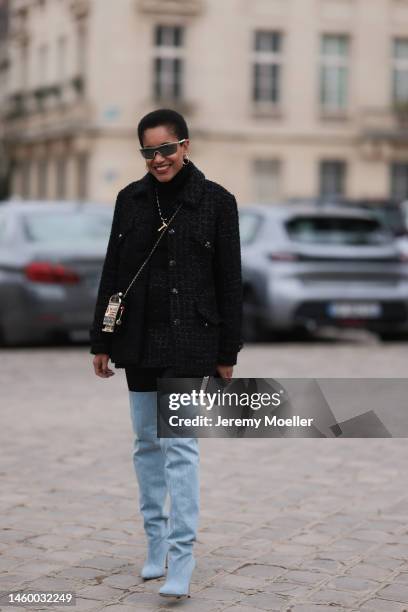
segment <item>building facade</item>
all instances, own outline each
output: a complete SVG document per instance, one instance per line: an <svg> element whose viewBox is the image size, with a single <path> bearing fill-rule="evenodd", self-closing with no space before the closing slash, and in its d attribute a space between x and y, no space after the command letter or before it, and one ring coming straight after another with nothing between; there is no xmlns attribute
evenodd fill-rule
<svg viewBox="0 0 408 612"><path fill-rule="evenodd" d="M408 195L408 0L117 0L9 0L9 25L6 61L1 63L2 132L11 170L11 194L33 198L82 198L111 202L124 185L145 173L135 130L142 115L158 107L173 107L185 115L191 130L191 159L212 179L220 182L236 194L241 203L277 201L288 198L332 196L405 199Z"/></svg>

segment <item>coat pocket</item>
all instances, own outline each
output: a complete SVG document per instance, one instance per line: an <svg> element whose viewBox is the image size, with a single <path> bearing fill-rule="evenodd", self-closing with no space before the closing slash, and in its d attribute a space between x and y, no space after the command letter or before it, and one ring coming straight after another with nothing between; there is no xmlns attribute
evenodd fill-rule
<svg viewBox="0 0 408 612"><path fill-rule="evenodd" d="M216 310L208 304L204 302L200 301L196 301L195 306L198 313L205 326L209 324L215 325L219 325L221 323L222 319Z"/></svg>
<svg viewBox="0 0 408 612"><path fill-rule="evenodd" d="M119 244L123 242L123 241L126 237L132 230L135 223L135 219L131 219L122 223L117 235L117 237Z"/></svg>
<svg viewBox="0 0 408 612"><path fill-rule="evenodd" d="M215 247L213 237L205 235L202 231L194 230L192 234L193 244L199 249L200 253L209 255L213 255L215 251Z"/></svg>
<svg viewBox="0 0 408 612"><path fill-rule="evenodd" d="M153 246L155 237L152 230L151 226L144 222L138 222L135 218L122 225L117 236L120 251L125 251L129 254L135 251L148 251Z"/></svg>

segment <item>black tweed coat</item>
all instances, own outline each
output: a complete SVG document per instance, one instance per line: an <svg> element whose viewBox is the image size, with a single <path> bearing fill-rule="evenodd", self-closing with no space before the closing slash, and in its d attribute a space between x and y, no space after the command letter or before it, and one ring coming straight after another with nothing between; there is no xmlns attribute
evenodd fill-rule
<svg viewBox="0 0 408 612"><path fill-rule="evenodd" d="M152 365L160 364L160 349L170 341L173 351L173 366L184 372L213 372L218 364L235 365L238 351L243 347L241 336L242 308L242 285L240 243L237 204L234 196L217 183L208 180L194 164L189 176L179 194L177 204L183 204L167 233L168 263L167 289L170 296L170 309L167 329L158 330L150 343ZM137 281L128 294L122 325L112 333L102 332L103 317L110 295L120 291L124 292L152 245L152 228L151 205L147 194L149 177L147 173L142 179L131 183L119 192L116 202L111 232L101 278L91 331L91 354L107 353L118 368L138 364L136 337L140 322L136 318L143 315L134 310Z"/></svg>

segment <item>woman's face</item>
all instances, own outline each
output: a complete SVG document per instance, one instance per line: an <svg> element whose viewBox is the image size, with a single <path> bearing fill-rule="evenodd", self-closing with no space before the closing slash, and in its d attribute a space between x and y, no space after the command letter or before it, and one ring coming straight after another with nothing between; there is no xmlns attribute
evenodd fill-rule
<svg viewBox="0 0 408 612"><path fill-rule="evenodd" d="M146 160L147 169L161 182L169 182L179 171L183 165L183 160L187 153L189 144L189 140L185 140L182 144L177 145L177 151L173 154L165 157L159 152L156 153L154 159L150 160ZM143 135L143 147L157 147L163 144L175 142L181 139L165 126L157 126L157 127L146 129Z"/></svg>

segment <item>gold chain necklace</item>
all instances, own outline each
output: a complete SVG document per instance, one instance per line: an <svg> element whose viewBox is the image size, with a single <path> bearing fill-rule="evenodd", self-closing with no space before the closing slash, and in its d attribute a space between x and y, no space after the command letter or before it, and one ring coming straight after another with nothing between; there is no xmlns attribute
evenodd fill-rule
<svg viewBox="0 0 408 612"><path fill-rule="evenodd" d="M167 227L168 223L167 224L167 219L162 216L159 200L157 188L155 188L156 200L158 208L159 215L162 222L162 224L158 229L158 231L160 231L165 228Z"/></svg>

